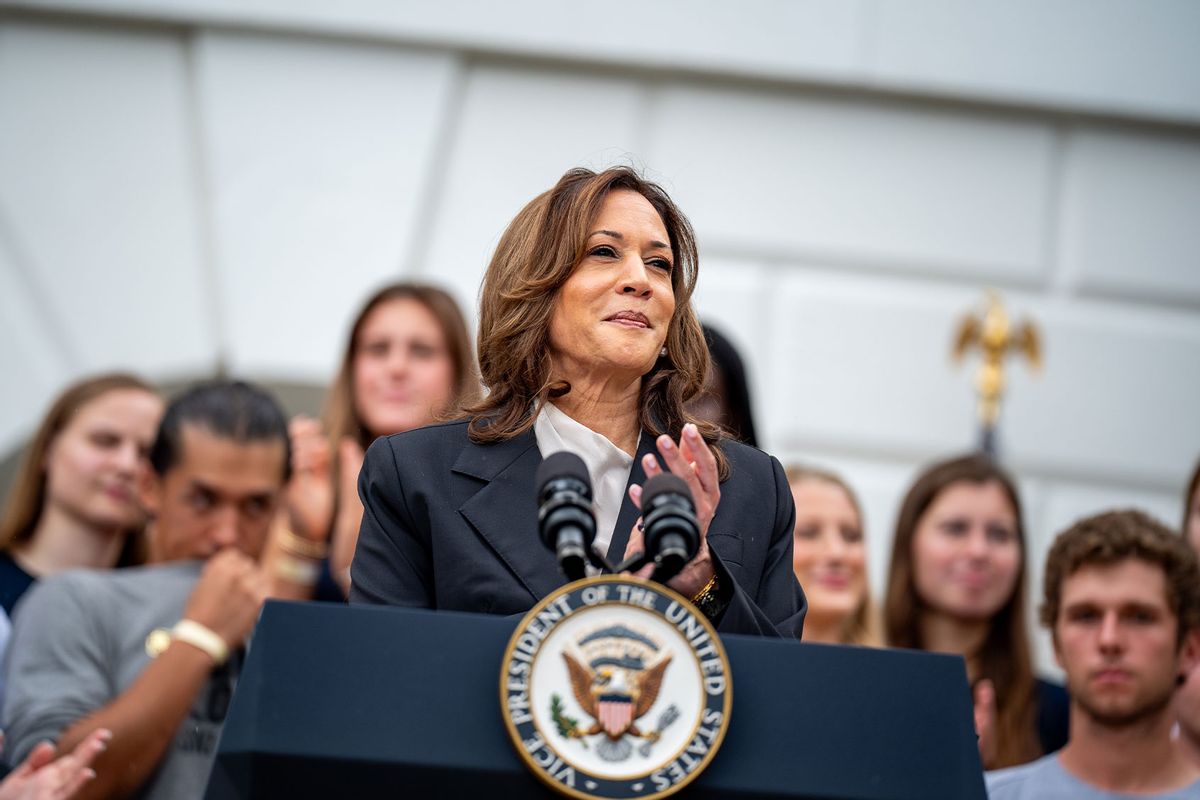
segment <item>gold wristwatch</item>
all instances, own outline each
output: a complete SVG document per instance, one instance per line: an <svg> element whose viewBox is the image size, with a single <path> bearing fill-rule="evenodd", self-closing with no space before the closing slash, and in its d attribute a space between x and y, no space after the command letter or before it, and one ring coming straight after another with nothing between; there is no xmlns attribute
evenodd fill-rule
<svg viewBox="0 0 1200 800"><path fill-rule="evenodd" d="M692 599L693 605L710 620L715 620L725 609L728 603L721 595L721 586L715 571L714 575Z"/></svg>

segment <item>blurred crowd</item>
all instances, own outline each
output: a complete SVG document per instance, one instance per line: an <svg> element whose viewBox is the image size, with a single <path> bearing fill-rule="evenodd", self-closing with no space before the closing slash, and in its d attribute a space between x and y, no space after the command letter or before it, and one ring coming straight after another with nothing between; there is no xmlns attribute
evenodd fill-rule
<svg viewBox="0 0 1200 800"><path fill-rule="evenodd" d="M162 797L182 796L205 780L246 641L266 597L345 602L363 509L356 484L366 449L374 439L445 420L480 396L478 375L464 316L449 294L432 286L398 282L372 294L353 321L321 418L286 418L273 396L250 384L220 380L197 385L165 403L151 383L130 374L105 374L78 381L48 405L0 517L0 646L5 649L2 718L11 773L0 787L0 797L123 796L153 787ZM803 641L837 645L909 648L963 656L973 694L979 751L994 797L1022 797L1019 764L1062 765L1066 779L1136 789L1134 761L1168 777L1200 765L1200 633L1200 577L1191 548L1200 547L1200 464L1183 486L1178 529L1136 511L1104 510L1062 532L1049 553L1037 616L1050 632L1066 687L1036 674L1027 624L1028 539L1018 486L1002 466L982 454L961 454L924 467L908 489L890 534L892 551L886 586L868 585L864 514L851 484L817 464L792 465L786 470L795 505L793 569L808 601ZM728 339L706 326L712 365L704 392L692 402L692 411L752 446L757 440L744 365ZM177 571L144 581L142 564L178 564ZM193 728L190 748L169 748L184 720ZM129 577L99 583L94 576L109 569ZM214 668L226 676L224 693L208 680Z"/></svg>

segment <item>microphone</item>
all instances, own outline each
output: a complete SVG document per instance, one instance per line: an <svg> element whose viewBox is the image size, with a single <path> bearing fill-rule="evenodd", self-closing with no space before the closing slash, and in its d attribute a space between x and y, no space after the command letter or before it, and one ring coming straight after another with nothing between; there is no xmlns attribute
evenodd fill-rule
<svg viewBox="0 0 1200 800"><path fill-rule="evenodd" d="M555 552L561 569L569 581L583 579L595 535L596 527L592 504L592 489L586 465L578 455L567 451L559 451L545 458L538 467L535 479L539 506L538 517L538 532L544 545Z"/></svg>
<svg viewBox="0 0 1200 800"><path fill-rule="evenodd" d="M681 478L669 473L661 473L648 479L643 488L641 505L646 556L657 565L651 579L664 583L676 574L695 557L699 546L699 528L691 493L687 485Z"/></svg>

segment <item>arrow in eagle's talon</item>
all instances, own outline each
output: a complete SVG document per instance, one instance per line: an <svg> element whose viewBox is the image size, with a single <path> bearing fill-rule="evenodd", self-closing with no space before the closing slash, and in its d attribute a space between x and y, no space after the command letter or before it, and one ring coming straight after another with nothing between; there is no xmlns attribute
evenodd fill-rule
<svg viewBox="0 0 1200 800"><path fill-rule="evenodd" d="M674 722L678 718L679 714L677 707L672 703L660 716L656 728L656 730L646 735L647 741L641 745L638 752L642 757L648 757L651 751L653 743L657 742L661 737L662 732Z"/></svg>

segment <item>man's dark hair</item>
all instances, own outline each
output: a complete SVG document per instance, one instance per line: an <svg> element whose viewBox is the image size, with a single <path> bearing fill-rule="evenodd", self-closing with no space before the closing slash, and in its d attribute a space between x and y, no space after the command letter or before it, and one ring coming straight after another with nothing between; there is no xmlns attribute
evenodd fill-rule
<svg viewBox="0 0 1200 800"><path fill-rule="evenodd" d="M1044 598L1040 610L1040 620L1052 631L1060 613L1062 583L1082 567L1093 565L1109 566L1128 559L1137 559L1161 568L1165 578L1168 605L1178 621L1178 643L1182 643L1188 632L1200 628L1200 569L1196 556L1178 534L1143 512L1134 509L1102 513L1079 521L1058 536L1047 557L1044 580Z"/></svg>
<svg viewBox="0 0 1200 800"><path fill-rule="evenodd" d="M221 380L203 383L190 388L172 400L166 409L149 454L150 464L161 477L180 461L182 454L182 429L189 425L207 432L219 438L245 443L279 440L284 444L285 451L283 481L289 480L291 473L291 451L286 416L276 400L267 392L246 382Z"/></svg>

